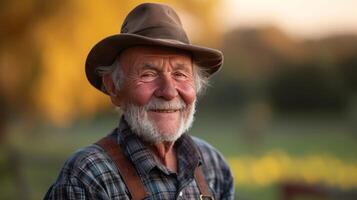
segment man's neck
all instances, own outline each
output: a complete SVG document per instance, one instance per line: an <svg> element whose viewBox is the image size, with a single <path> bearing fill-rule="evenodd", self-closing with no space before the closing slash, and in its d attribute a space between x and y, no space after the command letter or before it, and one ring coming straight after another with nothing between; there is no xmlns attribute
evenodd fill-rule
<svg viewBox="0 0 357 200"><path fill-rule="evenodd" d="M155 144L151 146L150 147L150 148L159 159L161 162L163 164L169 169L172 171L177 173L177 165L176 152L174 146L174 142L164 142L162 143Z"/></svg>

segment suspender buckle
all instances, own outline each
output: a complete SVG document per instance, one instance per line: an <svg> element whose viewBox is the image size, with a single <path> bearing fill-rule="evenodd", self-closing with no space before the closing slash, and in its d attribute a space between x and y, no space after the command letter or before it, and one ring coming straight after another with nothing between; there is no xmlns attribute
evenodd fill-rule
<svg viewBox="0 0 357 200"><path fill-rule="evenodd" d="M201 194L200 196L200 200L214 200L214 198L212 196L208 196L204 195Z"/></svg>

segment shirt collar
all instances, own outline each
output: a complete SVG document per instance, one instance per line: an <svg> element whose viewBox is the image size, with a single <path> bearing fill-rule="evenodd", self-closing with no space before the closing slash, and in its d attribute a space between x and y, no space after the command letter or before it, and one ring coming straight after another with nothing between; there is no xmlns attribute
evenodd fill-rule
<svg viewBox="0 0 357 200"><path fill-rule="evenodd" d="M152 153L147 147L135 133L133 133L125 119L122 117L119 124L118 131L118 143L122 146L124 154L130 159L138 171L142 175L148 175L152 169L156 167L165 173L169 175L169 172L165 166L159 161L155 157ZM186 179L194 176L194 169L202 163L202 158L200 153L193 141L191 137L185 133L174 143L174 148L176 148L178 164L178 173L179 179L181 178Z"/></svg>

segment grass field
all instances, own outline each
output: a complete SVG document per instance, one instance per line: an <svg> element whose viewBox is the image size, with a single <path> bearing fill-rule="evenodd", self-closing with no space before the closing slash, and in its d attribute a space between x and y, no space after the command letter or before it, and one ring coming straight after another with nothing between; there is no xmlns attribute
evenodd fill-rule
<svg viewBox="0 0 357 200"><path fill-rule="evenodd" d="M237 199L266 200L279 199L280 193L278 183L285 180L293 180L322 185L340 191L355 191L357 187L357 135L351 124L350 120L341 118L316 118L312 119L290 118L275 118L264 124L253 124L241 116L227 113L219 113L211 114L199 113L191 133L206 140L222 152L228 160L236 177L235 178ZM61 129L43 125L35 126L30 129L20 124L12 124L10 131L9 146L0 148L1 180L0 199L21 199L19 188L25 188L28 199L41 199L50 185L55 179L66 158L76 150L94 142L110 131L117 123L114 116L97 119L93 121L81 121L70 127ZM19 186L15 180L12 167L7 165L12 156L19 157L21 177L25 185Z"/></svg>

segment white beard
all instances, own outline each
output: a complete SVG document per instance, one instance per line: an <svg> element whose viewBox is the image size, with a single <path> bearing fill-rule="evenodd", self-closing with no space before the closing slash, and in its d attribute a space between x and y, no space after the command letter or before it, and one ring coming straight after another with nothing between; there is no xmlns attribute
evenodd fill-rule
<svg viewBox="0 0 357 200"><path fill-rule="evenodd" d="M133 132L139 136L143 140L148 143L155 144L165 142L171 142L175 141L184 133L191 127L194 120L194 116L196 104L196 102L193 103L192 106L188 107L186 105L182 99L168 101L158 98L153 97L146 105L142 107L129 103L123 106L124 116L129 125ZM155 121L149 119L148 114L149 109L180 109L180 123L177 129L173 132L167 133L163 132L156 127ZM188 112L187 116L183 116Z"/></svg>

